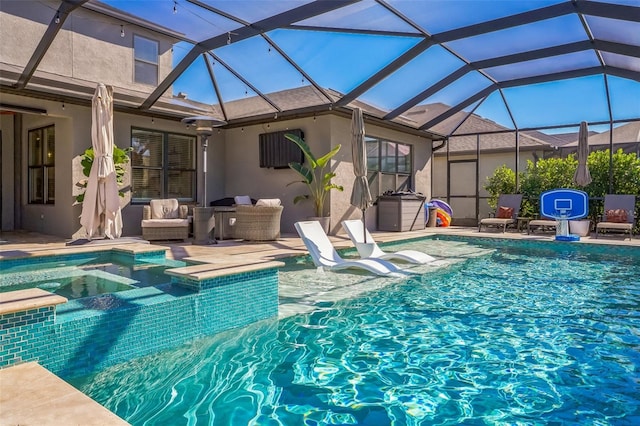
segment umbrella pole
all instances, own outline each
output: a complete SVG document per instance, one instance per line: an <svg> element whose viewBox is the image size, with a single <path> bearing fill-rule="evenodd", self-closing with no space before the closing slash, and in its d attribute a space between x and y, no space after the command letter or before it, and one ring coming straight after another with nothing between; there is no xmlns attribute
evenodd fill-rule
<svg viewBox="0 0 640 426"><path fill-rule="evenodd" d="M365 214L365 210L363 208L362 213L363 230L364 242L365 244L367 241L367 234Z"/></svg>

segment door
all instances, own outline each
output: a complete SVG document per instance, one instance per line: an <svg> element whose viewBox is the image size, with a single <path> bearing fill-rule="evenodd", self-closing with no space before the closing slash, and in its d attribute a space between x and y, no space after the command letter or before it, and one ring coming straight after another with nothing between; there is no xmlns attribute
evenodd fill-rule
<svg viewBox="0 0 640 426"><path fill-rule="evenodd" d="M463 226L474 226L477 224L478 210L477 178L478 172L478 163L476 159L462 160L450 161L448 164L449 188L449 203L453 211L452 225Z"/></svg>

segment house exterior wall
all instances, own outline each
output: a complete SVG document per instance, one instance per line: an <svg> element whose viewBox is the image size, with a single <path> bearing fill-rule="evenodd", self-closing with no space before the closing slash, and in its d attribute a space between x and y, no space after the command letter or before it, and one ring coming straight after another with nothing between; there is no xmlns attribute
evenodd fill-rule
<svg viewBox="0 0 640 426"><path fill-rule="evenodd" d="M15 172L14 161L14 124L13 115L0 115L1 159L2 163L0 167L1 173L1 194L2 198L0 202L1 209L0 214L1 221L0 226L0 230L9 230L14 229L14 216L13 211L15 195L13 181L13 177Z"/></svg>
<svg viewBox="0 0 640 426"><path fill-rule="evenodd" d="M337 166L335 170L338 175L335 182L345 187L344 192L333 192L330 199L331 207L331 228L333 233L342 232L341 221L349 219L358 219L362 217L361 211L350 204L351 191L354 179L351 146L351 123L350 119L339 117L334 117L331 128L333 144L341 143L343 147L336 157ZM365 123L365 135L412 145L413 149L413 163L412 178L414 190L423 194L429 199L431 195L431 160L432 144L431 140L424 137L409 134ZM372 206L366 213L366 219L367 227L372 230L377 229L377 206Z"/></svg>
<svg viewBox="0 0 640 426"><path fill-rule="evenodd" d="M131 146L131 129L134 128L191 135L196 136L195 128L192 126L188 128L180 122L156 118L152 119L148 117L116 112L114 116L114 140L116 145L121 148L127 148ZM141 224L143 207L145 204L131 203L131 194L128 190L130 183L130 173L127 173L124 181L125 197L121 198L123 225L123 236L142 235ZM211 194L217 191L221 183L219 176L221 164L220 157L224 147L210 140L208 146L208 167L207 192ZM202 156L200 140L198 138L196 152L197 170L202 170ZM89 125L88 144L83 145L79 154L91 145L90 132L91 115L87 117ZM202 174L198 172L197 181L197 188L201 191L203 187L202 180ZM198 200L202 200L202 193L196 193ZM213 200L210 194L206 200ZM193 201L192 206L198 201ZM90 114L90 108L86 112Z"/></svg>
<svg viewBox="0 0 640 426"><path fill-rule="evenodd" d="M281 219L281 232L286 233L295 232L293 224L298 221L313 215L313 208L310 202L304 202L294 205L292 200L298 195L307 193L306 187L302 184L286 185L299 180L297 173L287 168L283 169L259 168L259 134L294 129L302 129L305 139L313 153L319 155L328 152L332 143L330 127L333 119L328 115L318 116L314 122L313 118L278 121L265 125L231 129L225 131L225 159L226 167L224 193L217 194L217 198L230 197L237 195L248 195L255 199L264 198L280 198L284 207Z"/></svg>
<svg viewBox="0 0 640 426"><path fill-rule="evenodd" d="M331 213L331 233L341 232L340 222L349 218L361 218L361 212L349 204L354 177L352 165L350 119L336 115L320 115L314 119L310 118L278 121L266 125L245 127L241 129L232 129L225 131L225 159L226 167L224 193L215 194L217 198L248 195L255 199L264 198L280 198L284 207L281 223L283 233L295 233L293 223L314 215L313 208L310 202L304 202L294 205L292 200L298 195L307 193L306 187L302 184L286 185L299 180L298 174L289 169L259 168L259 134L299 128L304 132L305 139L314 154L322 156L338 143L343 147L333 159L331 168L337 175L333 182L344 187L344 192L331 191L325 211ZM430 161L431 151L431 141L423 137L410 135L397 131L366 124L365 127L367 135L382 137L393 141L414 144L414 181L416 190L430 197L431 173ZM367 215L369 227L375 230L375 208L371 208Z"/></svg>
<svg viewBox="0 0 640 426"><path fill-rule="evenodd" d="M91 107L66 104L63 110L61 103L13 95L3 94L3 101L17 105L45 109L49 115L22 114L22 127L20 131L20 141L15 141L9 137L13 124L13 115L2 115L2 172L2 192L3 196L2 211L3 230L12 230L15 219L13 212L16 197L10 196L16 177L11 171L20 169L22 185L21 194L22 229L70 238L83 236L79 221L82 205L75 205L75 195L79 192L75 184L84 178L80 164L81 156L87 148L91 147ZM48 125L55 125L56 150L55 155L55 204L28 204L28 131ZM128 148L131 144L131 127L195 135L195 129L179 122L155 118L152 122L150 117L140 116L116 112L114 116L114 141L119 148ZM125 195L121 200L123 223L123 235L141 235L142 205L131 204L129 172L124 181ZM209 176L207 189L210 194L222 192L223 160L224 145L209 143ZM22 151L22 164L17 169L12 152L15 148ZM202 176L199 176L198 188L202 188ZM197 161L203 161L199 149Z"/></svg>
<svg viewBox="0 0 640 426"><path fill-rule="evenodd" d="M259 133L300 128L314 153L324 154L339 142L343 147L332 163L332 168L338 175L334 181L345 188L344 192L332 191L326 206L332 217L332 232L341 232L340 222L345 219L361 217L361 213L350 205L350 194L354 178L351 158L350 119L337 115L323 115L316 118L297 119L252 126L217 131L209 138L207 162L207 202L228 196L249 195L253 198L280 198L284 206L282 225L282 233L294 233L293 223L313 215L311 203L292 204L296 195L307 193L303 184L286 185L299 179L297 174L289 169L259 168ZM23 114L19 142L3 136L3 154L15 148L22 151L21 178L21 209L22 229L70 238L80 238L85 234L80 225L81 205L75 205L76 183L83 179L80 162L82 153L91 146L91 107L65 104L64 110L61 103L11 95L3 95L8 103L47 110L48 115ZM56 148L55 159L55 204L28 204L28 130L55 125ZM431 141L425 138L370 125L366 134L414 145L414 175L415 189L429 197L431 181L430 170ZM131 127L195 135L195 129L179 122L141 116L116 112L114 118L114 140L117 146L124 148L131 146ZM123 223L123 236L141 235L142 204L132 204L129 190L130 180L127 172L124 185L126 196L121 199ZM13 155L5 154L2 159L3 165L3 197L7 198L10 193L5 189L13 187L14 175L8 175L13 166ZM14 217L11 213L14 199L3 202L3 222L11 223ZM9 115L2 119L3 134L10 131L13 121ZM375 206L367 211L368 223L375 230ZM199 139L197 150L198 170L202 170L201 144ZM198 200L202 200L202 173L198 174Z"/></svg>
<svg viewBox="0 0 640 426"><path fill-rule="evenodd" d="M147 29L129 24L124 25L125 36L121 37L120 33L123 22L83 8L78 8L65 20L38 67L38 72L50 73L58 78L66 78L83 82L98 82L147 94L151 93L156 87L134 82L134 65L133 38L134 34L158 41L158 82L167 76L172 67L172 47L173 39ZM59 2L46 2L51 4L51 8L41 7L34 8L31 2L10 1L2 3L0 14L0 37L3 41L0 45L0 61L23 69L27 64L55 13ZM167 96L172 92L168 89Z"/></svg>

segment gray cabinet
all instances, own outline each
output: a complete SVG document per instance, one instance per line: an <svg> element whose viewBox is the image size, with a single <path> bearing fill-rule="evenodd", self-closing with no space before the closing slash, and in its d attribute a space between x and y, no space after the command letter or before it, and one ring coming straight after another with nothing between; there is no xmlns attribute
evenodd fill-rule
<svg viewBox="0 0 640 426"><path fill-rule="evenodd" d="M394 195L382 196L378 198L378 210L377 214L378 224L377 228L381 231L404 231L425 229L425 219L424 208L425 198L415 194Z"/></svg>

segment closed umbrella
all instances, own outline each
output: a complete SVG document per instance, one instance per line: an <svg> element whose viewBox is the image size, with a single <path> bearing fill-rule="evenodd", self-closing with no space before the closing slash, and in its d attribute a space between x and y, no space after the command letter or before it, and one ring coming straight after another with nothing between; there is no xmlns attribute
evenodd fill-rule
<svg viewBox="0 0 640 426"><path fill-rule="evenodd" d="M366 231L365 212L368 207L372 205L372 199L367 178L367 161L364 137L364 122L361 108L354 108L352 116L351 128L352 134L352 150L353 166L355 178L351 195L351 204L362 210L363 232L366 241Z"/></svg>
<svg viewBox="0 0 640 426"><path fill-rule="evenodd" d="M91 134L94 157L86 189L80 223L85 229L88 240L99 234L101 228L104 232L104 236L112 239L120 237L122 229L122 222L115 167L113 159L114 140L113 135L113 108L112 87L99 83L92 99L92 121Z"/></svg>
<svg viewBox="0 0 640 426"><path fill-rule="evenodd" d="M578 140L578 166L573 178L573 182L577 185L583 187L589 184L592 180L587 164L587 160L589 155L588 136L588 128L587 124L584 120L580 125Z"/></svg>

